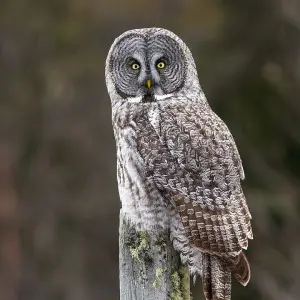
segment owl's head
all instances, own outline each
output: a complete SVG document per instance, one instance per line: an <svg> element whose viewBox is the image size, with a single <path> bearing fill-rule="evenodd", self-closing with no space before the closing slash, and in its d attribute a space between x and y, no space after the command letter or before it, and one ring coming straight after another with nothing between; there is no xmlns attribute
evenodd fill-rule
<svg viewBox="0 0 300 300"><path fill-rule="evenodd" d="M184 94L185 97L192 93L195 98L200 90L195 64L191 53L183 41L173 33L167 30L158 28L148 28L127 31L116 39L110 49L106 62L106 80L109 93L112 101L125 100L131 102L155 102L176 95Z"/></svg>

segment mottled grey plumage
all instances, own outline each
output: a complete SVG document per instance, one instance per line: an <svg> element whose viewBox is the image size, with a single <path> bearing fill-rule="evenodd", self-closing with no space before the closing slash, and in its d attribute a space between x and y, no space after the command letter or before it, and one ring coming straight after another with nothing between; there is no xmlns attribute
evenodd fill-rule
<svg viewBox="0 0 300 300"><path fill-rule="evenodd" d="M174 248L180 252L182 261L188 263L191 275L201 275L206 299L231 299L231 272L241 284L246 285L250 278L250 267L242 249L247 249L248 239L252 238L251 217L240 183L244 176L241 160L233 138L224 122L211 110L198 82L196 67L191 53L182 40L168 30L156 28L129 30L116 39L109 52L106 63L106 82L112 105L112 117L117 149L118 186L123 210L130 221L140 230L158 230L170 229ZM159 68L159 62L163 62L164 68ZM151 88L148 81L151 80Z"/></svg>

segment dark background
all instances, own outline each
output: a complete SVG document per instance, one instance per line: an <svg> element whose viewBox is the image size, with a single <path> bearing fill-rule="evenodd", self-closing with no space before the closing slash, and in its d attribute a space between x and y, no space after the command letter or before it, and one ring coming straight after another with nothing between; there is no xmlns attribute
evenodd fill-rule
<svg viewBox="0 0 300 300"><path fill-rule="evenodd" d="M201 84L212 107L226 122L236 140L245 167L246 179L243 185L253 217L254 238L247 252L252 268L252 280L245 289L235 283L233 300L267 299L284 300L300 299L300 181L300 3L296 0L231 0L227 1L205 0L100 1L92 0L2 0L0 11L0 260L0 300L79 300L118 299L118 214L120 205L116 185L115 147L111 123L110 101L106 91L104 76L105 57L114 38L128 29L155 26L170 29L183 38L192 51L196 61ZM199 280L193 299L201 299L201 285Z"/></svg>

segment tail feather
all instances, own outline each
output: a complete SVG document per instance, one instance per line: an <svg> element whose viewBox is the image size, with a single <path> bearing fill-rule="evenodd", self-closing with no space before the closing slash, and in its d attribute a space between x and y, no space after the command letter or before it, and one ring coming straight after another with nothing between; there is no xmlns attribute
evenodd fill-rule
<svg viewBox="0 0 300 300"><path fill-rule="evenodd" d="M228 268L228 266L226 262L223 258L205 253L203 253L202 264L203 262L202 279L203 285L203 289L206 300L231 300L231 272Z"/></svg>
<svg viewBox="0 0 300 300"><path fill-rule="evenodd" d="M207 254L208 253L203 253L202 256L202 282L204 295L206 300L211 300L213 295L212 286L212 279L211 260L211 255Z"/></svg>
<svg viewBox="0 0 300 300"><path fill-rule="evenodd" d="M230 267L231 271L232 269L233 274L238 281L239 282L244 286L246 286L248 283L250 279L251 274L250 267L249 263L246 256L242 251L237 257L230 259L231 264Z"/></svg>
<svg viewBox="0 0 300 300"><path fill-rule="evenodd" d="M231 272L235 277L241 284L245 286L249 282L250 278L250 267L247 259L244 253L242 251L238 256L230 258L221 257L214 255L206 253L202 253L202 281L204 294L206 300L231 300Z"/></svg>

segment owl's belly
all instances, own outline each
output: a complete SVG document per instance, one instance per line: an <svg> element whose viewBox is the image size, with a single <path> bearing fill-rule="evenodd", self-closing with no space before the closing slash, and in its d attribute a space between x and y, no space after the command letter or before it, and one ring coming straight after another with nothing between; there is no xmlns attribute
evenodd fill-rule
<svg viewBox="0 0 300 300"><path fill-rule="evenodd" d="M122 211L135 226L141 231L162 230L162 231L168 229L170 225L170 214L167 204L154 184L146 178L144 169L143 162L135 149L124 141L118 150L117 155L117 162L118 184L119 194L122 205Z"/></svg>

